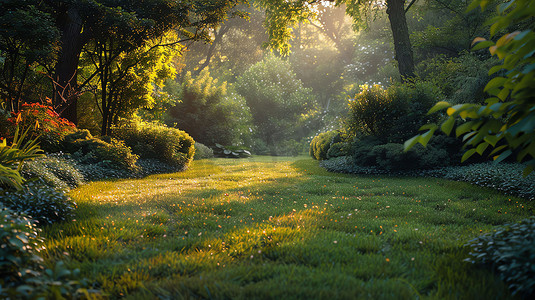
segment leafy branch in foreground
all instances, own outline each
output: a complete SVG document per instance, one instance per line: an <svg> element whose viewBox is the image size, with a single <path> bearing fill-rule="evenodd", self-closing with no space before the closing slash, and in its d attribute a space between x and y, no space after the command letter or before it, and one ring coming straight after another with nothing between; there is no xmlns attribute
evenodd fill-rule
<svg viewBox="0 0 535 300"><path fill-rule="evenodd" d="M438 102L428 113L432 113L442 110L446 110L448 118L439 125L433 124L422 126L419 130L428 130L424 133L416 136L405 142L406 151L418 143L425 146L438 129L449 135L454 127L457 138L462 136L465 146L469 148L462 157L462 162L476 153L483 155L487 150L492 150L489 155L493 157L496 163L502 161L514 153L518 162L528 162L524 172L525 177L535 169L535 34L533 30L533 25L524 26L523 30L504 34L495 42L481 38L476 38L473 42L473 50L488 48L491 54L496 56L503 62L489 70L489 75L499 73L504 75L495 77L489 81L484 89L490 96L486 101L486 105L468 104L452 105L446 101ZM508 29L512 25L520 25L524 21L535 16L535 3L530 0L511 0L497 6L498 15L490 20L491 25L490 30L491 37ZM479 6L484 10L489 1L475 0L468 9L471 10ZM465 121L459 126L455 126L455 122L459 117Z"/></svg>

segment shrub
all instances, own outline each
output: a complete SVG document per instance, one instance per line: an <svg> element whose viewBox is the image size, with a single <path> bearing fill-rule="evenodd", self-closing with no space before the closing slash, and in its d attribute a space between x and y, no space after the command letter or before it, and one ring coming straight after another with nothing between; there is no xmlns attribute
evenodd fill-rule
<svg viewBox="0 0 535 300"><path fill-rule="evenodd" d="M488 70L497 64L498 60L494 58L483 60L474 53L465 53L455 58L450 58L440 55L424 61L417 66L419 76L423 79L432 83L441 89L446 99L456 104L465 103L470 100L482 104L485 98L484 88L486 84L491 78L488 74Z"/></svg>
<svg viewBox="0 0 535 300"><path fill-rule="evenodd" d="M414 151L403 152L403 144L387 143L389 144L378 145L373 147L371 151L371 156L375 157L376 163L378 167L387 171L400 170L414 169L415 163L417 157Z"/></svg>
<svg viewBox="0 0 535 300"><path fill-rule="evenodd" d="M411 136L423 125L436 118L435 116L426 116L427 112L440 97L441 94L439 89L430 83L416 81L410 83L400 84L391 86L385 89L378 85L370 86L365 85L360 87L361 91L349 103L350 114L346 122L346 126L349 133L355 136L359 134L370 135L380 139L385 143L392 142L399 143Z"/></svg>
<svg viewBox="0 0 535 300"><path fill-rule="evenodd" d="M69 157L68 155L60 153L55 153L53 154L47 154L45 157L36 159L25 163L21 172L24 178L29 179L34 177L38 177L48 185L63 190L67 190L71 188L74 188L82 184L85 180L83 175L77 168L76 161Z"/></svg>
<svg viewBox="0 0 535 300"><path fill-rule="evenodd" d="M0 202L0 241L2 246L0 248L0 297L16 296L15 287L21 284L26 276L37 275L42 268L42 258L37 255L41 246L42 240L38 235L40 229L28 218L15 213L5 207Z"/></svg>
<svg viewBox="0 0 535 300"><path fill-rule="evenodd" d="M131 123L124 127L113 130L115 136L125 141L126 144L132 148L133 152L143 158L151 158L160 159L178 169L186 169L193 158L195 152L194 141L192 137L185 132L175 128L171 128L161 124L155 123Z"/></svg>
<svg viewBox="0 0 535 300"><path fill-rule="evenodd" d="M79 269L71 270L66 268L64 263L60 261L51 269L45 268L43 260L38 254L43 241L38 235L40 231L31 220L4 207L0 204L0 242L2 246L0 250L0 298L5 299L80 299L84 295L95 300L101 293L97 290L87 290L88 284L87 279L79 279Z"/></svg>
<svg viewBox="0 0 535 300"><path fill-rule="evenodd" d="M51 106L44 105L37 103L25 103L21 105L21 110L7 119L7 126L4 127L0 133L7 137L13 136L17 125L23 128L28 128L29 130L28 135L35 138L37 137L41 148L47 152L56 152L61 150L61 142L65 136L75 131L76 129L75 125L66 119L60 117Z"/></svg>
<svg viewBox="0 0 535 300"><path fill-rule="evenodd" d="M327 153L327 156L329 159L342 156L346 156L348 153L349 144L344 142L337 142L332 144Z"/></svg>
<svg viewBox="0 0 535 300"><path fill-rule="evenodd" d="M196 142L194 146L195 148L194 160L198 160L207 158L211 158L214 157L214 153L212 149L198 142Z"/></svg>
<svg viewBox="0 0 535 300"><path fill-rule="evenodd" d="M41 224L49 224L61 221L69 220L73 218L76 205L71 198L67 196L61 191L59 191L41 182L30 182L25 185L22 190L13 192L6 192L0 196L4 205L14 211L28 215Z"/></svg>
<svg viewBox="0 0 535 300"><path fill-rule="evenodd" d="M136 171L136 163L138 156L132 153L132 150L126 146L124 142L110 137L95 138L86 130L78 130L75 132L66 136L65 137L63 143L64 149L73 155L73 157L83 164L93 164L103 162L108 164L117 169L122 169L132 171Z"/></svg>
<svg viewBox="0 0 535 300"><path fill-rule="evenodd" d="M168 124L186 131L190 135L198 142L211 146L215 145L215 143L226 144L236 144L244 141L245 136L250 135L251 119L249 108L246 103L244 98L235 93L227 91L227 82L218 83L217 79L212 78L207 70L203 70L197 77L192 77L190 73L185 74L180 90L177 96L181 101L168 110L169 116Z"/></svg>
<svg viewBox="0 0 535 300"><path fill-rule="evenodd" d="M340 134L336 131L330 131L321 133L312 139L310 146L309 153L311 157L317 160L323 160L328 159L327 154L332 143L334 138Z"/></svg>
<svg viewBox="0 0 535 300"><path fill-rule="evenodd" d="M489 265L497 270L502 280L508 283L509 287L512 291L513 295L520 294L527 299L535 297L535 216L515 224L509 224L496 228L493 233L489 233L472 240L466 245L471 248L470 257L466 260L473 263L477 262Z"/></svg>

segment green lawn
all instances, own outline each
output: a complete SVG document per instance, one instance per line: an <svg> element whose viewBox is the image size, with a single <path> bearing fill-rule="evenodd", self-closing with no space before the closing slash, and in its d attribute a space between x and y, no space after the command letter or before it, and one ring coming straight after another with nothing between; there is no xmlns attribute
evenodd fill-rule
<svg viewBox="0 0 535 300"><path fill-rule="evenodd" d="M112 298L143 299L216 298L273 298L412 299L416 298L447 299L482 299L511 298L505 285L488 270L463 261L469 251L462 246L469 240L483 233L493 231L493 226L522 219L532 215L533 204L468 184L431 178L402 178L346 175L329 173L318 167L317 162L307 158L285 158L258 157L250 159L217 159L196 161L187 172L152 176L142 179L96 182L81 187L69 193L79 205L76 221L44 228L47 243L44 255L47 261L64 260L71 267L79 268L84 276L98 283L99 287Z"/></svg>

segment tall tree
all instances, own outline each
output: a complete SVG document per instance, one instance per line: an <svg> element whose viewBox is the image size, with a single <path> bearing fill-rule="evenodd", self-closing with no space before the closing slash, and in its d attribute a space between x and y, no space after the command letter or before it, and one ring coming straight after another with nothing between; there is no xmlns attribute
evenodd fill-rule
<svg viewBox="0 0 535 300"><path fill-rule="evenodd" d="M358 27L363 25L368 17L378 10L385 8L389 18L393 35L396 58L399 68L400 75L405 79L414 76L414 64L412 51L405 14L416 0L412 0L408 5L405 0L328 0L328 2L335 2L335 5L346 4L346 13L353 17L356 26ZM314 6L322 0L300 0L292 2L281 0L260 0L261 5L266 8L267 16L266 23L270 37L270 47L279 49L284 55L290 51L289 41L293 38L293 31L291 27L299 22L308 20L311 17L317 17L317 12Z"/></svg>
<svg viewBox="0 0 535 300"><path fill-rule="evenodd" d="M32 1L11 1L0 1L0 99L9 111L18 111L23 98L28 97L28 88L32 84L28 80L33 77L39 77L36 70L39 63L43 64L47 61L53 59L56 44L59 34L50 15L34 6ZM35 85L31 88L35 90Z"/></svg>
<svg viewBox="0 0 535 300"><path fill-rule="evenodd" d="M50 13L55 19L56 26L61 33L61 39L57 62L51 76L54 81L55 88L54 103L63 117L76 121L77 99L80 93L93 78L103 72L105 66L95 69L94 73L82 80L78 78L80 60L84 47L90 43L97 43L114 36L121 37L114 42L120 42L120 46L115 45L114 56L106 58L106 62L113 63L120 55L144 46L148 42L163 35L170 30L177 29L179 39L209 39L207 29L216 27L231 14L240 14L231 10L243 0L174 1L170 0L44 0L39 8Z"/></svg>

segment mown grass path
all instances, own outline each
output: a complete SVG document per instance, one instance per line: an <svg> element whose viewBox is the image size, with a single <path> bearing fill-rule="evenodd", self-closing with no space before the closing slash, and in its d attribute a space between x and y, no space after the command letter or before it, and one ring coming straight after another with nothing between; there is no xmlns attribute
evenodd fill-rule
<svg viewBox="0 0 535 300"><path fill-rule="evenodd" d="M469 252L462 246L469 240L483 233L491 231L495 225L516 221L532 215L533 205L519 199L463 183L427 178L360 177L329 173L318 167L316 162L306 158L280 158L262 157L242 160L220 159L196 161L187 172L151 176L147 178L90 183L70 192L79 206L77 220L44 228L47 241L46 261L64 260L72 267L80 268L84 276L95 282L111 298L144 299L221 298L384 299L413 299L417 297L435 299L501 299L510 297L505 285L488 270L463 262Z"/></svg>

